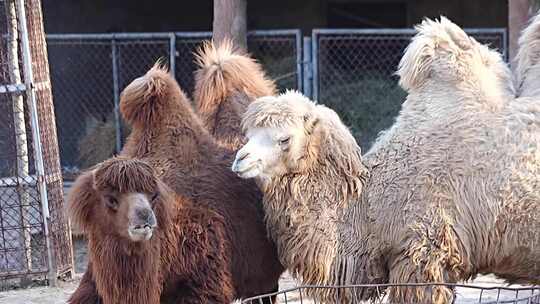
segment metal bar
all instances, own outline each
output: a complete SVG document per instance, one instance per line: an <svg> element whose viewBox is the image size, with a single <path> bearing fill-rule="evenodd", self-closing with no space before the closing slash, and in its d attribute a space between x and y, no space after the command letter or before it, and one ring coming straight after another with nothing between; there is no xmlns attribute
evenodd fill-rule
<svg viewBox="0 0 540 304"><path fill-rule="evenodd" d="M302 88L303 94L309 98L313 98L313 94L312 90L313 86L312 80L313 82L312 65L313 65L311 49L312 48L311 39L310 37L303 37L303 74L302 72L303 79L303 83Z"/></svg>
<svg viewBox="0 0 540 304"><path fill-rule="evenodd" d="M171 32L159 32L157 33L94 33L82 34L70 33L48 34L46 36L47 39L67 40L80 39L82 40L87 39L93 39L97 40L104 39L102 40L123 39L150 39L154 38L159 39L169 39Z"/></svg>
<svg viewBox="0 0 540 304"><path fill-rule="evenodd" d="M26 87L24 84L20 83L18 84L14 84L0 85L0 94L4 94L9 93L9 94L18 93L22 93L26 91Z"/></svg>
<svg viewBox="0 0 540 304"><path fill-rule="evenodd" d="M313 29L312 33L321 34L379 34L414 34L418 32L415 29L411 28L394 28L372 29L362 29L353 28L349 29ZM499 34L504 32L507 30L504 28L464 28L464 31L469 34Z"/></svg>
<svg viewBox="0 0 540 304"><path fill-rule="evenodd" d="M296 57L297 79L297 87L298 91L303 92L303 44L304 46L301 30L296 30L294 31L296 46Z"/></svg>
<svg viewBox="0 0 540 304"><path fill-rule="evenodd" d="M114 110L115 128L115 144L116 152L119 153L122 147L122 137L120 120L119 99L119 89L118 70L117 51L116 40L114 37L111 42L112 62L113 89Z"/></svg>
<svg viewBox="0 0 540 304"><path fill-rule="evenodd" d="M295 35L300 32L301 34L301 30L297 29L277 29L275 30L253 30L248 32L247 35L252 35L256 36L263 35L274 35L278 36L285 35Z"/></svg>
<svg viewBox="0 0 540 304"><path fill-rule="evenodd" d="M170 33L169 36L169 53L170 51L169 58L169 66L170 72L173 78L175 78L175 74L176 56L176 37L174 33Z"/></svg>
<svg viewBox="0 0 540 304"><path fill-rule="evenodd" d="M508 33L506 29L504 29L503 33L502 31L503 49L503 57L506 62L509 62L510 60L509 56Z"/></svg>
<svg viewBox="0 0 540 304"><path fill-rule="evenodd" d="M176 32L174 33L177 38L211 38L212 36L212 32Z"/></svg>
<svg viewBox="0 0 540 304"><path fill-rule="evenodd" d="M317 30L313 30L312 33L311 44L312 42L311 51L311 58L312 62L311 66L312 76L312 98L314 101L318 101L319 97L319 85L318 72L319 74L318 67L318 39L319 33Z"/></svg>
<svg viewBox="0 0 540 304"><path fill-rule="evenodd" d="M110 40L115 38L118 39L140 39L163 38L168 38L172 35L184 38L208 38L212 36L212 32L206 31L199 32L148 32L126 33L64 33L46 34L47 39L67 40L76 39L83 39ZM278 35L295 35L301 30L295 29L281 29L279 30L259 30L249 31L246 35L251 36Z"/></svg>
<svg viewBox="0 0 540 304"><path fill-rule="evenodd" d="M37 108L37 102L35 93L35 89L32 85L34 81L33 73L32 60L29 42L29 35L27 27L26 13L25 9L24 0L18 0L16 1L21 37L21 48L23 60L24 76L25 85L30 88L27 92L27 101L29 109L31 122L32 136L34 147L36 173L38 177L38 187L40 195L43 216L44 228L48 258L49 273L48 278L51 286L56 286L56 267L53 258L53 250L50 238L49 223L50 217L46 182L40 131Z"/></svg>

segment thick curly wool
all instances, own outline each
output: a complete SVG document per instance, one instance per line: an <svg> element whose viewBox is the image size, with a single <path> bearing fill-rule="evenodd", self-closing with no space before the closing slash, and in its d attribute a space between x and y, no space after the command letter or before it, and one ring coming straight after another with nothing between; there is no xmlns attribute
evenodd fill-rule
<svg viewBox="0 0 540 304"><path fill-rule="evenodd" d="M321 285L340 285L350 282L350 273L344 270L352 270L354 265L364 265L365 261L360 262L342 257L341 246L343 209L355 210L360 202L360 195L369 173L361 162L361 152L353 138L335 113L323 106L315 104L295 91L282 94L275 99L262 98L250 105L243 121L244 128L292 125L297 126L298 121L303 125L306 118L315 121L312 130L306 130L310 137L309 144L297 167L299 173L292 173L260 183L265 194L264 200L267 228L277 245L282 263L287 266L294 276L301 278L305 284ZM318 294L319 298L332 298L335 294L329 289ZM362 244L355 244L358 248L362 249Z"/></svg>
<svg viewBox="0 0 540 304"><path fill-rule="evenodd" d="M454 282L468 279L479 273L492 272L512 282L537 283L540 277L540 251L536 245L540 240L540 221L532 215L540 211L540 126L540 99L514 98L509 70L496 53L479 44L445 18L440 21L425 21L419 28L420 32L413 40L402 60L398 74L402 79L401 83L409 94L394 125L380 136L376 143L363 159L370 168L371 179L366 189L366 198L369 202L375 230L380 232L381 243L388 244L390 252L404 252L389 257L389 278L391 283L406 282ZM405 302L431 300L437 303L445 303L451 300L451 291L444 288L435 288L431 292L419 288L413 289L391 290L390 297Z"/></svg>
<svg viewBox="0 0 540 304"><path fill-rule="evenodd" d="M155 177L153 169L148 163L137 160L124 157L115 157L98 164L94 170L94 187L98 190L112 190L124 193L131 192L152 193L157 187L158 180Z"/></svg>
<svg viewBox="0 0 540 304"><path fill-rule="evenodd" d="M516 79L517 95L520 97L528 97L540 95L540 89L538 85L540 82L540 15L536 15L531 21L529 25L524 30L518 41L519 46L518 53L515 59L517 64L516 73Z"/></svg>
<svg viewBox="0 0 540 304"><path fill-rule="evenodd" d="M196 297L184 296L185 303L198 303L205 301L228 303L233 299L233 290L230 270L226 267L227 261L224 255L230 249L226 248L223 219L218 215L207 210L191 206L189 202L176 197L171 190L159 181L149 164L143 161L121 157L108 160L80 176L70 192L68 200L72 220L80 224L84 228L89 241L89 264L78 288L69 299L69 303L75 304L94 303L160 303L176 293L181 294L189 290L199 293ZM111 191L118 193L153 193L158 194L152 203L158 225L152 238L145 242L133 242L118 234L101 200L101 196ZM214 263L204 263L209 256ZM201 282L207 286L196 290ZM210 278L199 278L202 273ZM130 173L135 180L128 181ZM184 281L186 277L192 278L190 282ZM174 286L175 290L166 286ZM164 290L168 296L162 295Z"/></svg>
<svg viewBox="0 0 540 304"><path fill-rule="evenodd" d="M446 18L439 21L425 20L404 55L398 72L402 85L409 93L395 124L381 135L369 152L363 156L364 167L358 154L344 147L353 145L354 141L344 126L316 124L306 148L306 155L312 157L301 171L258 181L264 191L268 230L276 241L282 262L307 284L454 282L469 279L479 273L494 273L510 282L539 284L540 278L540 219L536 216L540 211L540 97L515 99L511 76L508 68L497 53L479 44ZM316 112L319 107L298 96L295 108L269 98L253 103L245 114L243 129L303 126L304 116L311 111ZM394 288L387 291L391 303L451 303L453 292L445 287L430 288ZM361 195L342 192L350 173L359 178ZM335 162L342 153L358 161ZM335 294L324 292L316 295L324 299L334 299ZM369 298L377 295L368 291L361 298ZM326 116L315 116L323 123Z"/></svg>
<svg viewBox="0 0 540 304"><path fill-rule="evenodd" d="M278 259L275 244L268 238L264 223L260 191L254 182L240 179L230 170L233 154L230 148L219 145L206 129L194 110L190 102L172 76L162 68L154 67L145 75L126 87L122 95L120 106L123 115L133 123L133 128L120 155L144 159L150 163L161 180L174 190L177 195L197 206L201 206L221 216L226 223L223 237L231 250L223 254L233 275L234 298L242 298L276 291L279 277L284 270ZM212 290L218 286L207 286ZM138 120L129 119L133 117Z"/></svg>
<svg viewBox="0 0 540 304"><path fill-rule="evenodd" d="M212 42L205 42L195 55L199 68L195 74L195 84L194 99L197 112L208 131L222 144L236 150L243 142L244 138L240 130L241 118L250 102L259 97L275 94L277 90L274 82L267 78L260 65L253 59L246 54L233 50L232 41L226 40L217 46Z"/></svg>

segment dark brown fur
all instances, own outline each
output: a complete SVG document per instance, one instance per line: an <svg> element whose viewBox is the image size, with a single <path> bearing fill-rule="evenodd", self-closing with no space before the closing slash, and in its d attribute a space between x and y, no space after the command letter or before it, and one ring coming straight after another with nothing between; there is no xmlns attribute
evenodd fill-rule
<svg viewBox="0 0 540 304"><path fill-rule="evenodd" d="M275 245L268 239L263 221L260 192L254 183L239 178L229 169L234 156L234 151L221 147L206 130L192 108L187 98L173 78L165 70L155 67L144 76L131 83L123 92L120 106L123 117L134 127L121 154L125 156L144 159L150 163L161 180L169 186L178 195L194 206L207 209L209 213L215 213L223 218L224 232L222 239L226 244L227 252L223 253L221 260L225 257L232 272L232 289L234 298L243 298L273 291L277 288L278 280L284 269L278 259ZM183 265L174 265L181 271ZM206 286L212 290L217 286ZM198 265L204 269L207 265Z"/></svg>
<svg viewBox="0 0 540 304"><path fill-rule="evenodd" d="M272 80L268 79L260 65L248 55L233 49L233 43L226 40L217 46L211 42L206 42L198 51L196 56L199 67L195 74L196 78L194 96L195 106L204 126L219 143L225 146L236 150L243 144L244 138L241 131L241 119L249 104L254 100L263 96L273 95L277 92L275 84Z"/></svg>
<svg viewBox="0 0 540 304"><path fill-rule="evenodd" d="M190 200L177 196L165 185L158 180L150 166L143 161L116 158L104 162L94 170L85 173L78 178L70 194L69 203L71 216L85 232L89 241L89 261L88 268L78 288L70 299L68 303L96 303L99 299L104 303L156 303L163 302L186 303L230 303L233 298L232 275L230 269L230 249L226 240L226 224L222 216L208 209L192 205ZM159 193L153 204L153 209L157 219L158 225L152 238L148 241L135 243L121 236L113 229L114 223L108 222L107 209L103 207L100 196L103 192L111 190L121 192Z"/></svg>

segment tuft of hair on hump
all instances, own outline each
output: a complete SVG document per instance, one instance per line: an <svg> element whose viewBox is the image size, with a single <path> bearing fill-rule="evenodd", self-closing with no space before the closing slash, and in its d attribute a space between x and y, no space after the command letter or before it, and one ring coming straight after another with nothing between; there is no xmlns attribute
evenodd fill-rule
<svg viewBox="0 0 540 304"><path fill-rule="evenodd" d="M178 107L180 102L188 102L188 99L174 78L159 60L146 74L132 81L121 93L120 110L124 119L129 123L136 126L152 125L160 121L169 111L173 107Z"/></svg>
<svg viewBox="0 0 540 304"><path fill-rule="evenodd" d="M540 12L538 12L536 16L532 18L528 26L523 31L518 41L519 48L515 60L517 64L516 73L516 84L518 91L518 96L534 96L540 94L540 89L538 89L538 81L540 81Z"/></svg>
<svg viewBox="0 0 540 304"><path fill-rule="evenodd" d="M219 43L211 41L205 41L195 54L196 62L199 67L195 74L195 88L194 97L196 106L200 113L205 113L217 109L219 104L225 101L236 93L244 94L252 99L268 95L274 95L276 91L276 87L274 82L267 78L260 64L248 55L234 48L231 40L226 39Z"/></svg>
<svg viewBox="0 0 540 304"><path fill-rule="evenodd" d="M473 47L474 39L471 38L458 26L442 15L439 20L424 19L421 23L415 27L418 33L413 37L411 42L406 49L404 54L399 64L397 74L400 78L399 83L403 89L408 90L416 88L422 85L429 76L432 70L433 64L439 51L443 51L447 53L452 53L456 55L463 51Z"/></svg>
<svg viewBox="0 0 540 304"><path fill-rule="evenodd" d="M103 162L98 165L93 172L94 188L99 191L108 190L116 191L121 193L138 192L152 193L156 191L158 183L156 175L152 166L143 160L125 157L114 157Z"/></svg>
<svg viewBox="0 0 540 304"><path fill-rule="evenodd" d="M301 93L294 90L289 90L277 96L265 96L257 99L249 105L242 119L242 129L245 133L249 128L268 127L274 128L275 127L292 126L305 119L312 114L316 107L316 103L312 101Z"/></svg>

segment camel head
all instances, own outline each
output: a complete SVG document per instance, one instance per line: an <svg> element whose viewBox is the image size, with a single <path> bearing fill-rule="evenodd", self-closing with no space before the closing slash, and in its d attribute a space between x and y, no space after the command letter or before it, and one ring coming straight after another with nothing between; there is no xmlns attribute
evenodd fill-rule
<svg viewBox="0 0 540 304"><path fill-rule="evenodd" d="M256 177L262 180L270 179L288 174L303 174L311 172L322 163L330 162L336 167L336 171L343 171L344 175L354 175L359 170L363 172L365 168L362 163L360 149L350 132L334 111L322 105L319 105L297 92L289 91L278 96L269 96L260 98L250 104L243 118L242 126L248 141L237 153L232 169L242 178L252 178Z"/></svg>
<svg viewBox="0 0 540 304"><path fill-rule="evenodd" d="M253 102L248 108L244 116L242 126L248 141L238 152L232 168L240 177L247 178L259 177L264 179L282 175L292 172L300 172L312 158L311 154L315 153L317 146L312 135L316 131L319 121L316 111L316 105L300 94L295 92L289 92L283 95L262 97Z"/></svg>
<svg viewBox="0 0 540 304"><path fill-rule="evenodd" d="M144 161L118 157L107 160L100 164L93 170L79 177L72 191L70 191L69 204L72 220L85 232L97 232L100 236L106 235L126 240L130 242L140 242L150 240L158 224L155 209L164 194L151 166Z"/></svg>

